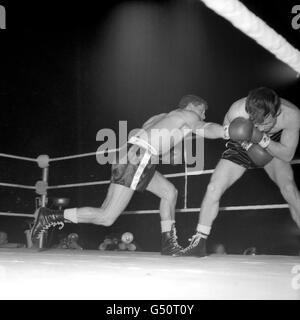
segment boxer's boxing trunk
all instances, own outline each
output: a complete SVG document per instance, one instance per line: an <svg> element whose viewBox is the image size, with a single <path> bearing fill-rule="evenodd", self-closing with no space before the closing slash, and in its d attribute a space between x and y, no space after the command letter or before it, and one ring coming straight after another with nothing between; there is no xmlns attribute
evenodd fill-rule
<svg viewBox="0 0 300 320"><path fill-rule="evenodd" d="M224 159L231 161L247 169L256 168L260 167L252 161L245 150L241 147L240 143L232 140L229 140L226 144L226 149L223 153L221 158ZM282 131L283 130L281 130L271 135L270 136L271 140L275 142L280 142Z"/></svg>
<svg viewBox="0 0 300 320"><path fill-rule="evenodd" d="M126 161L121 162L119 158L119 154L117 154L117 163L112 165L111 183L118 184L122 185L131 189L137 191L143 192L147 187L154 176L157 164L152 162L153 156L157 156L157 153L151 146L135 137L130 139L127 145ZM135 155L138 157L138 161L131 161L132 159L131 155Z"/></svg>

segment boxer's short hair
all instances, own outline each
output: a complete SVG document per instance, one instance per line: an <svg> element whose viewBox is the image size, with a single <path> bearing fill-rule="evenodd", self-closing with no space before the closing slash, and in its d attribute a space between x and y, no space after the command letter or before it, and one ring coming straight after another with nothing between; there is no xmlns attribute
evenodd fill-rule
<svg viewBox="0 0 300 320"><path fill-rule="evenodd" d="M250 91L246 99L246 110L249 115L251 119L259 123L263 121L266 116L270 114L274 117L278 115L278 113L280 106L280 98L274 90L265 87L261 87Z"/></svg>
<svg viewBox="0 0 300 320"><path fill-rule="evenodd" d="M191 103L195 105L204 105L206 110L208 109L208 105L206 101L200 97L196 96L197 95L193 95L189 94L191 95L186 95L182 97L179 103L179 108L182 109L183 109L187 107L189 103Z"/></svg>

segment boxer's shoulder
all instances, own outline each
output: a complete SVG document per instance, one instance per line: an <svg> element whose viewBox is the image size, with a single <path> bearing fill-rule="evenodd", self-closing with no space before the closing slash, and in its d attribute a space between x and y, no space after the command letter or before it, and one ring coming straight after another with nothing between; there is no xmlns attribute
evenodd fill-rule
<svg viewBox="0 0 300 320"><path fill-rule="evenodd" d="M246 103L246 97L242 97L244 98L241 98L232 103L231 108L239 110L240 109L245 109Z"/></svg>
<svg viewBox="0 0 300 320"><path fill-rule="evenodd" d="M199 115L195 113L195 112L191 110L181 109L177 109L172 111L168 114L171 116L177 117L177 118L182 120L186 123L194 122L199 120Z"/></svg>
<svg viewBox="0 0 300 320"><path fill-rule="evenodd" d="M279 114L277 123L281 123L282 128L284 129L291 128L299 129L300 127L300 110L294 105L286 100L283 99L282 102L281 108L281 112Z"/></svg>
<svg viewBox="0 0 300 320"><path fill-rule="evenodd" d="M234 118L241 117L247 118L249 117L248 113L246 111L246 98L244 97L234 102L230 107L226 115L230 123Z"/></svg>
<svg viewBox="0 0 300 320"><path fill-rule="evenodd" d="M155 115L150 118L143 124L142 128L145 129L149 128L150 127L156 123L160 121L165 118L168 114L166 113L163 113Z"/></svg>

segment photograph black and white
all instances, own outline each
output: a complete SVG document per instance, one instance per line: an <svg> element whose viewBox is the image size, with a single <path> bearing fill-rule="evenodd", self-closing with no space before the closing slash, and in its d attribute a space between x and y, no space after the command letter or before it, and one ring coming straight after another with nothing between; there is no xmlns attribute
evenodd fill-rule
<svg viewBox="0 0 300 320"><path fill-rule="evenodd" d="M0 300L106 300L102 313L107 317L194 316L200 312L196 302L206 300L300 300L300 152L299 141L300 119L300 2L279 0L117 0L93 2L16 2L0 0ZM153 301L142 306L138 301Z"/></svg>

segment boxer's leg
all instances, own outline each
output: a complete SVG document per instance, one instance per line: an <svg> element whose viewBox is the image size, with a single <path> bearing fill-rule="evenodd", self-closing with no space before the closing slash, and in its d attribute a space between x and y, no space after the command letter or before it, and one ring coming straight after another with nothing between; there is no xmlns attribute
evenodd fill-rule
<svg viewBox="0 0 300 320"><path fill-rule="evenodd" d="M178 256L197 256L202 257L206 255L206 239L210 233L211 227L214 220L217 216L219 209L219 205L220 199L224 192L236 181L241 177L246 170L247 169L231 161L222 158L219 162L212 175L204 197L199 215L199 220L196 234L192 238L189 246L179 252Z"/></svg>
<svg viewBox="0 0 300 320"><path fill-rule="evenodd" d="M160 216L162 221L175 220L175 210L177 199L178 192L174 185L169 181L161 174L156 171L152 179L146 189L160 198Z"/></svg>
<svg viewBox="0 0 300 320"><path fill-rule="evenodd" d="M161 228L162 235L161 242L161 253L164 255L171 255L177 252L182 249L177 242L177 238L175 224L175 210L177 199L178 192L174 185L170 182L162 175L156 171L152 179L146 189L160 198L160 206Z"/></svg>
<svg viewBox="0 0 300 320"><path fill-rule="evenodd" d="M107 206L107 205L111 200L113 193L113 189L115 188L111 187L111 183L112 184L111 182L108 188L106 196L104 200L101 205L101 208L105 209Z"/></svg>
<svg viewBox="0 0 300 320"><path fill-rule="evenodd" d="M134 190L131 189L122 185L111 183L108 191L107 196L101 208L87 207L77 208L76 213L77 223L90 223L107 226L111 226L119 216L126 208L128 204L132 197ZM65 218L68 219L66 212L65 214Z"/></svg>
<svg viewBox="0 0 300 320"><path fill-rule="evenodd" d="M140 181L147 176L143 177L143 172L148 162L142 160L149 158L149 153L145 153L145 157L135 163L117 164L112 168L112 182L109 187L106 198L101 208L87 207L67 209L64 212L45 208L39 210L35 223L32 230L32 239L38 239L40 235L52 227L58 226L63 227L65 219L75 223L91 223L99 225L109 226L113 224L119 215L121 214L128 204L134 192L135 187L131 188L134 181L137 187Z"/></svg>
<svg viewBox="0 0 300 320"><path fill-rule="evenodd" d="M299 191L294 180L294 176L292 168L290 164L281 160L275 157L269 164L265 166L265 170L269 176L275 183L279 188L283 197L287 202L289 206L292 218L300 229L300 198Z"/></svg>
<svg viewBox="0 0 300 320"><path fill-rule="evenodd" d="M47 208L40 208L34 225L32 231L32 237L33 241L37 240L41 235L51 227L59 226L62 228L64 225L65 219L74 223L91 223L99 225L108 226L112 225L120 214L121 214L128 204L134 192L134 190L119 184L111 184L109 188L108 195L109 198L105 200L105 208L101 208L87 207L67 209L63 211L55 210L51 210Z"/></svg>
<svg viewBox="0 0 300 320"><path fill-rule="evenodd" d="M214 220L217 216L219 211L219 204L221 197L226 190L233 184L243 175L246 170L245 168L231 161L222 158L219 162L212 175L209 183L203 200L201 206L199 217L199 222L198 226L202 225L206 226L210 228Z"/></svg>

